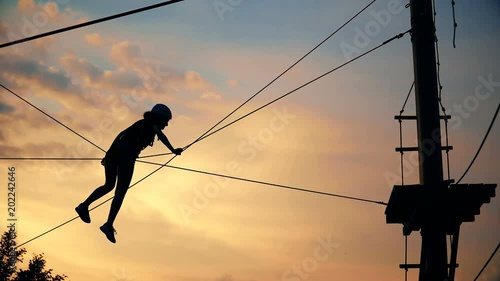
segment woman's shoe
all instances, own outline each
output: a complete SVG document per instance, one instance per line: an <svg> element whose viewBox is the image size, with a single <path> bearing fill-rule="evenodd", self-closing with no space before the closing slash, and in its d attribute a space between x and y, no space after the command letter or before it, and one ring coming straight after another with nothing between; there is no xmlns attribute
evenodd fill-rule
<svg viewBox="0 0 500 281"><path fill-rule="evenodd" d="M106 223L100 227L100 229L106 236L109 241L113 243L116 243L116 239L115 239L114 235L117 234L117 233L113 227L107 223Z"/></svg>
<svg viewBox="0 0 500 281"><path fill-rule="evenodd" d="M88 207L86 207L81 204L75 208L75 210L78 214L82 221L86 223L90 223L91 221L91 219L89 213Z"/></svg>

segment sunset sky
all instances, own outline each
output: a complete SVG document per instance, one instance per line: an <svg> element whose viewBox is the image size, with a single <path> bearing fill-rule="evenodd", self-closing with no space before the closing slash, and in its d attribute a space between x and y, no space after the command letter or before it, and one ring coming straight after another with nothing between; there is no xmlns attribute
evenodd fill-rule
<svg viewBox="0 0 500 281"><path fill-rule="evenodd" d="M164 131L175 147L187 146L367 5L369 0L260 1L250 0L189 0L173 5L0 49L0 83L106 151L118 133L139 119L156 103L168 104L174 117ZM23 246L28 250L25 262L34 254L45 253L49 268L73 281L195 281L404 280L404 271L397 266L404 262L404 238L401 225L385 224L384 205L296 191L204 175L165 167L130 189L115 223L117 244L110 243L99 229L109 214L109 202L91 212L92 224L76 220ZM175 158L169 165L378 201L388 201L393 185L401 185L400 156L394 150L399 144L399 123L393 117L399 113L414 77L410 35L405 36L197 143ZM450 1L438 1L436 9L441 65L442 101L453 118L449 123L450 163L451 178L457 180L465 171L481 142L500 101L500 2L495 0L456 0L456 48L453 48L453 19ZM74 208L104 181L104 170L98 161L24 161L0 160L1 184L7 186L7 167L16 167L18 245L76 216ZM229 118L224 125L410 28L410 12L403 0L378 0L317 50ZM103 152L0 87L0 157L61 157L100 158ZM0 1L0 44L156 3L150 0L96 1L61 0L53 1ZM485 205L474 223L462 224L458 256L457 281L472 281L500 240L500 199L498 195ZM500 183L500 129L496 123L479 156L462 183ZM416 231L408 237L409 263L419 263L421 236ZM405 184L418 183L418 168L409 152L405 156ZM496 255L479 280L500 281L500 254ZM404 146L416 146L415 121L404 122ZM136 162L133 184L158 167ZM159 141L144 150L141 156L169 152ZM7 188L0 195L5 232L7 228ZM414 93L405 107L405 114L415 114ZM172 157L168 155L145 160L163 164ZM417 280L418 270L411 270L408 280Z"/></svg>

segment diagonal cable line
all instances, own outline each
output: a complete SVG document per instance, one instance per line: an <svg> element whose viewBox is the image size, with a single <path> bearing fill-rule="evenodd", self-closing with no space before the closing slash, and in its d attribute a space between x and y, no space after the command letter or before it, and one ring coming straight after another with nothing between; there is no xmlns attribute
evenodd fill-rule
<svg viewBox="0 0 500 281"><path fill-rule="evenodd" d="M381 44L371 49L347 62L323 74L301 86L274 100L261 107L222 127L206 136L202 138L198 138L198 141L204 139L209 136L238 121L273 103L310 84L352 62L370 53L392 41L396 39L402 38L405 34L411 32L411 29L407 31L399 34L385 41ZM16 248L26 244L55 230L73 221L79 217L75 217L35 237L23 243L16 247ZM169 164L177 155L172 156L165 164L161 164L161 166L131 185L129 189L141 182ZM115 197L113 196L100 203L92 208L88 210L91 211L112 200ZM193 144L197 142L197 140L185 148L186 149Z"/></svg>
<svg viewBox="0 0 500 281"><path fill-rule="evenodd" d="M67 221L52 228L39 235L24 242L17 246L16 245L16 249L45 235L69 223L77 219L79 217L77 216L71 219L67 220ZM158 165L162 165L156 169L145 176L131 185L128 189L129 189L143 181L164 167L176 157L178 155L174 155L173 157L164 164L160 164ZM90 209L89 208L89 212L101 206L110 201L115 197L113 196L98 204Z"/></svg>
<svg viewBox="0 0 500 281"><path fill-rule="evenodd" d="M156 154L141 156L139 156L138 159L147 158L155 157L160 156L170 155L174 153L158 153L160 154Z"/></svg>
<svg viewBox="0 0 500 281"><path fill-rule="evenodd" d="M23 101L43 114L70 131L81 138L100 150L105 153L107 152L102 148L82 135L75 131L43 110L19 95L12 90L0 83L0 87L4 88L4 89ZM139 158L145 158L159 156L167 155L171 155L173 153L164 153L160 154L150 155L138 157ZM13 158L0 158L0 159L7 160L23 160L22 156L21 158L11 157ZM53 160L63 160L65 160L61 158L57 158ZM38 159L41 160L51 160L53 159ZM31 159L34 160L38 160L36 159ZM85 160L87 159L83 159L81 160Z"/></svg>
<svg viewBox="0 0 500 281"><path fill-rule="evenodd" d="M1 48L21 43L56 34L87 26L122 17L138 13L176 3L185 0L171 0L137 9L99 19L79 24L64 28L41 34L10 42L0 45ZM204 136L229 117L246 104L281 77L324 43L363 12L377 0L373 0L332 33L303 56L279 75L246 101L213 126L213 127L206 131L200 138ZM43 113L81 137L105 153L105 150L104 150L69 128L30 103L23 99L23 100ZM163 155L167 154L159 154L157 155L150 155L139 157L141 158L145 158ZM2 85L0 85L10 92L13 92ZM198 142L198 138L197 140L192 143ZM186 147L192 146L191 144Z"/></svg>
<svg viewBox="0 0 500 281"><path fill-rule="evenodd" d="M415 81L413 81L407 95L399 114L400 118L404 112L405 108L413 89L415 85ZM401 179L401 185L404 185L404 153L402 149L400 152L400 159ZM400 148L404 147L403 146L403 133L402 120L398 118L399 126L399 132Z"/></svg>
<svg viewBox="0 0 500 281"><path fill-rule="evenodd" d="M496 247L492 254L491 254L489 258L485 264L476 277L473 281L479 280L477 279L480 277L484 270L488 265L493 258L500 247L500 242L499 242Z"/></svg>
<svg viewBox="0 0 500 281"><path fill-rule="evenodd" d="M489 134L492 128L497 116L500 109L500 102L498 106L490 124L484 137L475 155L467 168L456 184L460 183L462 179L463 179L470 169L474 163L478 156Z"/></svg>
<svg viewBox="0 0 500 281"><path fill-rule="evenodd" d="M106 17L90 21L59 29L44 33L32 36L17 40L1 44L0 43L0 48L2 48L22 43L49 36L80 28L111 20L122 17L138 13L157 8L184 1L185 0L171 0L167 1L137 9L121 13Z"/></svg>
<svg viewBox="0 0 500 281"><path fill-rule="evenodd" d="M401 110L400 111L400 116L402 116L403 111L404 113L405 108L410 96L415 85L415 81L413 81L407 95Z"/></svg>
<svg viewBox="0 0 500 281"><path fill-rule="evenodd" d="M265 104L235 120L204 136L200 138L196 141L186 147L186 148L197 142L198 142L224 129L237 122L270 105L301 89L332 73L355 61L360 58L376 50L390 42L396 39L402 38L405 34L411 32L411 29L407 31L399 34L395 36L390 39L385 41L381 44L348 61L321 75L300 86L277 98Z"/></svg>
<svg viewBox="0 0 500 281"><path fill-rule="evenodd" d="M340 198L360 201L378 204L387 205L385 202L372 200L349 196L331 193L313 190L285 185L268 182L250 179L228 175L210 172L192 169L178 166L166 165L166 167L185 171L197 173L225 178L252 183L269 186L281 188L298 191L323 195L334 197L338 197ZM138 161L140 162L153 165L162 165L157 163L142 161Z"/></svg>
<svg viewBox="0 0 500 281"><path fill-rule="evenodd" d="M169 165L163 165L159 163L141 160L137 160L137 162L152 165L160 166L164 166L169 168L202 174L226 178L241 181L264 185L288 189L293 190L306 192L329 196L361 201L378 204L387 205L385 202L372 200L349 196L325 192L296 187L257 180L239 177L223 174L205 171L189 168L177 166ZM92 161L101 160L101 158L69 158L47 157L28 157L24 158L6 157L0 157L0 160L41 160L64 161Z"/></svg>
<svg viewBox="0 0 500 281"><path fill-rule="evenodd" d="M106 151L94 143L66 125L61 122L44 111L19 95L2 84L0 84L0 86L9 92L29 105L48 117L65 128L72 132L89 143L103 152L107 152Z"/></svg>
<svg viewBox="0 0 500 281"><path fill-rule="evenodd" d="M304 59L318 48L333 36L339 31L353 20L375 2L378 0L374 0L369 3L362 9L353 16L346 22L338 28L313 48L285 70L280 74L272 80L261 89L235 109L218 122L204 133L196 140L192 143L185 147L186 148L197 142L202 139L211 131L220 124L232 115L242 107L249 102L263 91L280 78Z"/></svg>
<svg viewBox="0 0 500 281"><path fill-rule="evenodd" d="M342 198L379 204L383 205L387 205L387 203L383 202L348 196L306 189L282 185L272 183L268 183L261 181L254 180L241 178L219 174L197 170L187 168L168 165L176 156L176 155L164 164L161 164L138 160L139 162L161 166L156 169L130 186L129 189L138 184L158 171L164 167L167 167L187 171L222 177L243 181L283 188L299 191ZM15 247L16 249L29 243L79 218L76 216L34 237L20 244ZM105 200L93 207L89 209L89 212L99 207L112 200L114 196Z"/></svg>

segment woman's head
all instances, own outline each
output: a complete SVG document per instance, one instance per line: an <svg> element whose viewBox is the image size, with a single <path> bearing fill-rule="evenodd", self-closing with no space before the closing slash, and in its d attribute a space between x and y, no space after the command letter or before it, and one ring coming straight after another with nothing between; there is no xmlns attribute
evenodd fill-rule
<svg viewBox="0 0 500 281"><path fill-rule="evenodd" d="M157 104L151 109L153 110L144 113L144 117L145 119L149 119L156 123L162 128L163 128L168 125L168 121L172 119L172 114L170 110L166 105L162 104Z"/></svg>

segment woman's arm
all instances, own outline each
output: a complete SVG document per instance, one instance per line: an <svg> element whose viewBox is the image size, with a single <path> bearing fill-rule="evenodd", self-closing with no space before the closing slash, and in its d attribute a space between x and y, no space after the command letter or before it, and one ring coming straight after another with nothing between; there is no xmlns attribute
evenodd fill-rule
<svg viewBox="0 0 500 281"><path fill-rule="evenodd" d="M158 137L163 144L173 153L177 155L180 155L183 150L180 148L174 149L173 147L164 133L155 125L153 125L153 128Z"/></svg>

